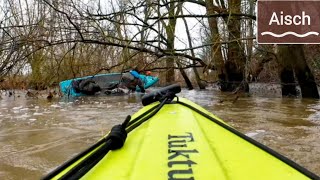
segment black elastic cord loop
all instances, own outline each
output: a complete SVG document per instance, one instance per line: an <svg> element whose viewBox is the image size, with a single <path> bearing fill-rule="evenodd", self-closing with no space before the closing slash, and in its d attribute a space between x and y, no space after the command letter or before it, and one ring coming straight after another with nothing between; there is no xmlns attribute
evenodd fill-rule
<svg viewBox="0 0 320 180"><path fill-rule="evenodd" d="M87 160L87 158L76 166L80 166L74 168L65 175L64 175L63 179L70 179L71 176L73 180L74 179L78 179L82 177L84 175L102 159L109 151L109 150L113 150L118 149L122 147L126 139L128 133L136 127L137 127L149 119L157 113L163 106L167 101L167 97L166 99L164 99L162 103L156 108L152 112L149 110L151 113L139 121L128 128L126 130L124 125L128 123L131 118L131 116L127 116L127 117L123 124L114 126L108 136L105 138L106 144L104 145L94 153L94 155ZM141 119L142 116L137 117Z"/></svg>
<svg viewBox="0 0 320 180"><path fill-rule="evenodd" d="M129 115L128 115L125 120L122 124L123 127L126 128L130 120L131 120L131 116Z"/></svg>
<svg viewBox="0 0 320 180"><path fill-rule="evenodd" d="M119 149L123 146L127 137L127 133L125 129L122 124L121 125L117 125L113 126L110 132L106 138L106 141L111 141L111 143L109 147L110 150L114 150Z"/></svg>
<svg viewBox="0 0 320 180"><path fill-rule="evenodd" d="M160 102L164 101L164 99L168 99L164 102L169 103L176 97L177 97L175 92L170 91L166 91L166 93L164 94L159 94L160 98L159 99Z"/></svg>
<svg viewBox="0 0 320 180"><path fill-rule="evenodd" d="M124 135L112 135L111 139L109 135L102 139L86 150L79 154L74 158L68 161L61 166L60 166L42 179L50 179L54 177L70 166L83 157L97 148L99 148L95 152L91 154L70 170L59 179L79 179L84 175L102 159L109 151L111 146L118 146L116 145L112 145L113 142L111 140L112 138L116 139L120 139L120 141L126 141L122 139ZM132 120L130 115L126 117L126 120L122 124L122 129L129 127L126 131L128 133L136 127L144 122L154 115L159 111L164 104L165 104L166 100L159 104L154 106L136 118ZM118 126L115 131L121 131Z"/></svg>
<svg viewBox="0 0 320 180"><path fill-rule="evenodd" d="M124 144L127 137L127 133L125 129L127 125L131 118L131 117L132 116L128 115L125 120L122 124L113 126L110 132L106 138L105 137L106 142L111 141L111 144L109 145L109 149L113 150L120 149Z"/></svg>

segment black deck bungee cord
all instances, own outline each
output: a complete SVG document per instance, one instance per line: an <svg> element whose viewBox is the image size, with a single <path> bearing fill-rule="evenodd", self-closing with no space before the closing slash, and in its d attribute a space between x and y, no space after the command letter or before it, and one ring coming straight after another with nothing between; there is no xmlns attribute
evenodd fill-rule
<svg viewBox="0 0 320 180"><path fill-rule="evenodd" d="M128 127L140 120L140 119L144 117L151 112L157 108L159 108L157 107L161 104L158 104L152 107L152 108L140 115L134 119L128 122L129 123L125 126Z"/></svg>
<svg viewBox="0 0 320 180"><path fill-rule="evenodd" d="M125 129L125 126L121 125L118 125L114 126L109 134L106 138L106 140L105 144L102 144L100 148L91 155L82 161L65 174L60 178L58 179L62 180L66 179L71 180L75 180L80 178L88 172L93 167L111 150L113 150L121 148L124 144L127 134L140 125L144 122L146 121L156 114L163 106L167 101L166 97L161 103L160 105L156 106L155 105L154 111L151 111L147 116L142 118L140 121L136 120L135 121L136 123ZM122 133L125 133L125 137L125 138L124 138L120 136L124 136ZM123 131L119 133L120 129L124 130ZM114 138L109 138L112 137Z"/></svg>
<svg viewBox="0 0 320 180"><path fill-rule="evenodd" d="M128 133L130 132L143 123L149 119L157 113L164 105L164 104L168 103L168 98L165 98L157 107L154 111L150 113L150 114L139 121L135 121L135 122L130 124L126 130Z"/></svg>
<svg viewBox="0 0 320 180"><path fill-rule="evenodd" d="M106 142L105 140L107 139L103 138L87 149L83 151L77 155L73 158L67 161L44 177L41 179L45 180L50 179L54 177L70 166L83 157ZM155 105L155 106L151 108L139 116L132 120L132 122L136 122L137 121L151 112L156 109L159 105ZM125 121L123 125L128 126L132 123L130 123L131 116L127 116ZM129 120L129 124L128 122Z"/></svg>

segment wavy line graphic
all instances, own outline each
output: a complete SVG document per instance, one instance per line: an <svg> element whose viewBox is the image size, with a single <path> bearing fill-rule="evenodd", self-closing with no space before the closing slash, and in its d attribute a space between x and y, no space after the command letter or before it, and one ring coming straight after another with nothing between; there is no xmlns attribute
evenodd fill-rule
<svg viewBox="0 0 320 180"><path fill-rule="evenodd" d="M289 35L293 35L297 37L302 38L310 35L314 35L318 36L320 34L317 32L311 31L304 34L300 34L290 31L280 34L276 34L272 32L266 31L264 32L261 33L262 36L267 35L269 35L275 37L283 37Z"/></svg>

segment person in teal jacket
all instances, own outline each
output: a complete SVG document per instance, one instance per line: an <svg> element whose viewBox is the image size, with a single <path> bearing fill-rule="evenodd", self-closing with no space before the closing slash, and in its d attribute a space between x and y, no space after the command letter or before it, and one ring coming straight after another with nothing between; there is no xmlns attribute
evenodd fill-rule
<svg viewBox="0 0 320 180"><path fill-rule="evenodd" d="M142 81L139 73L138 70L134 69L130 71L122 74L121 83L120 81L119 87L122 88L127 88L129 91L134 92L136 91L136 86L138 86L139 87L141 92L143 93L145 92L144 85L143 81Z"/></svg>

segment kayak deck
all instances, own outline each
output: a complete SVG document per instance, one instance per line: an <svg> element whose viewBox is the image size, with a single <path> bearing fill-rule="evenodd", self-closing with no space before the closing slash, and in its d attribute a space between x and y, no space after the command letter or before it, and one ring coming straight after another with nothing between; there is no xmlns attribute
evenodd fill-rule
<svg viewBox="0 0 320 180"><path fill-rule="evenodd" d="M179 98L179 103L165 104L156 114L129 133L124 146L120 149L111 151L105 156L90 170L81 179L115 179L119 180L123 179L187 179L258 179L291 179L317 179L317 176L279 154L278 158L255 145L251 143L252 139L249 141L240 136L245 136L233 129L221 120L201 107L188 100L183 98ZM143 108L134 115L133 119L147 111L160 103L155 103ZM278 159L279 157L288 162L286 163ZM64 174L67 170L59 174ZM266 147L267 150L274 152Z"/></svg>

